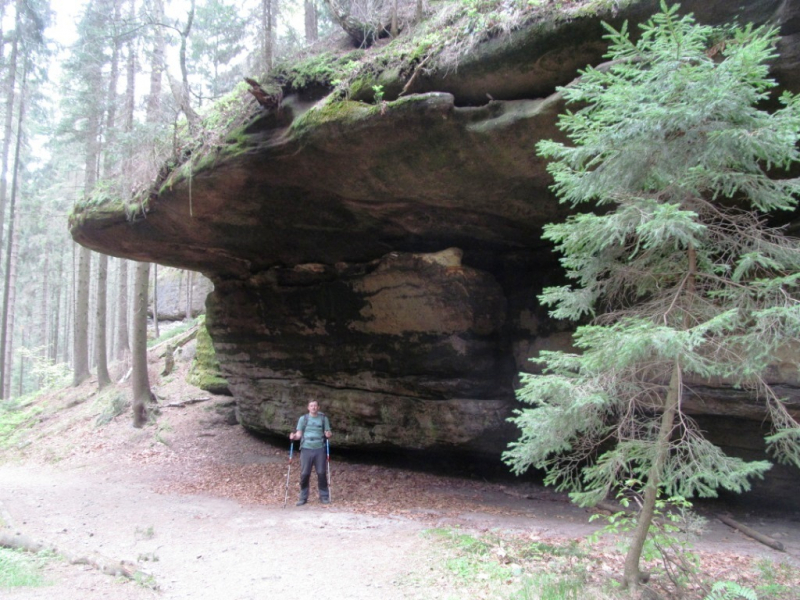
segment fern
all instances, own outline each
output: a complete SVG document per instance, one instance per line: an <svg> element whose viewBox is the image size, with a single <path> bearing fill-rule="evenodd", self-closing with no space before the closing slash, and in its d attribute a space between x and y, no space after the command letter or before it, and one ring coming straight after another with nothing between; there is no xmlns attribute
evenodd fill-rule
<svg viewBox="0 0 800 600"><path fill-rule="evenodd" d="M758 600L756 592L752 589L741 585L732 581L719 581L714 583L710 594L706 596L704 600Z"/></svg>

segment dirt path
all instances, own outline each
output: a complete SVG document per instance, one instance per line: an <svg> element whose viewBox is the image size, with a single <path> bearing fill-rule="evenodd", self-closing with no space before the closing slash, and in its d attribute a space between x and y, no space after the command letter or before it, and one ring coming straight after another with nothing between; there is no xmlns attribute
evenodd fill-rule
<svg viewBox="0 0 800 600"><path fill-rule="evenodd" d="M74 398L57 397L48 401L59 405L0 465L0 515L4 524L75 554L96 554L141 565L158 589L105 575L90 567L50 561L46 574L51 586L3 591L3 597L19 600L57 597L63 600L137 600L149 598L208 600L260 600L283 597L306 598L320 594L329 600L398 600L462 598L438 568L442 550L424 532L433 527L458 527L476 531L515 530L538 538L580 539L597 526L588 523L588 513L565 502L564 497L528 484L510 485L463 480L341 461L336 463L334 504L327 508L314 502L300 509L294 506L297 482L293 473L289 507L282 509L286 470L286 452L246 434L239 426L226 424L227 398L213 398L205 404L163 411L158 425L134 431L124 416L98 428L94 419L102 408L96 399L74 404ZM789 553L776 553L713 521L699 546L708 551L800 561L800 522L736 516L786 544ZM178 393L186 397L199 392L185 389Z"/></svg>

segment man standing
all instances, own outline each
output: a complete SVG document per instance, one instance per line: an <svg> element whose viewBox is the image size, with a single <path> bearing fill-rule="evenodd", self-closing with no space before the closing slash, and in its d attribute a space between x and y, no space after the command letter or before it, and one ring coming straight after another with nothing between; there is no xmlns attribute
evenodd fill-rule
<svg viewBox="0 0 800 600"><path fill-rule="evenodd" d="M308 414L301 416L299 420L295 431L289 435L291 440L302 440L300 445L301 457L300 496L296 505L301 506L307 503L309 492L309 486L312 464L317 474L320 503L325 504L330 504L330 495L326 475L326 461L325 440L332 436L329 418L319 411L318 401L313 400L308 403Z"/></svg>

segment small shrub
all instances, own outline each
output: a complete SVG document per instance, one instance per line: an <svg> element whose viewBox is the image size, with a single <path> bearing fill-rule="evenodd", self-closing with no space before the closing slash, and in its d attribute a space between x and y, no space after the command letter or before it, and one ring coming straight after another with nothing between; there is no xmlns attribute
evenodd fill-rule
<svg viewBox="0 0 800 600"><path fill-rule="evenodd" d="M126 411L130 403L127 397L121 390L111 389L97 397L99 402L104 404L102 411L98 416L95 422L97 427L106 425Z"/></svg>

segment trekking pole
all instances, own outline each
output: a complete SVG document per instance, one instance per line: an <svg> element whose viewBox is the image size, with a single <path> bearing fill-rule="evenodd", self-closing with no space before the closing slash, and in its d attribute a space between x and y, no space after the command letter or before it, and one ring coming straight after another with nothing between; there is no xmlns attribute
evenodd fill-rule
<svg viewBox="0 0 800 600"><path fill-rule="evenodd" d="M290 449L288 467L286 483L285 490L285 495L283 507L284 508L286 507L288 496L292 457L293 457L293 448L294 442L293 444L293 440L290 444Z"/></svg>
<svg viewBox="0 0 800 600"><path fill-rule="evenodd" d="M326 466L327 478L329 497L329 501L333 502L332 501L331 479L330 456L329 441L326 437Z"/></svg>

